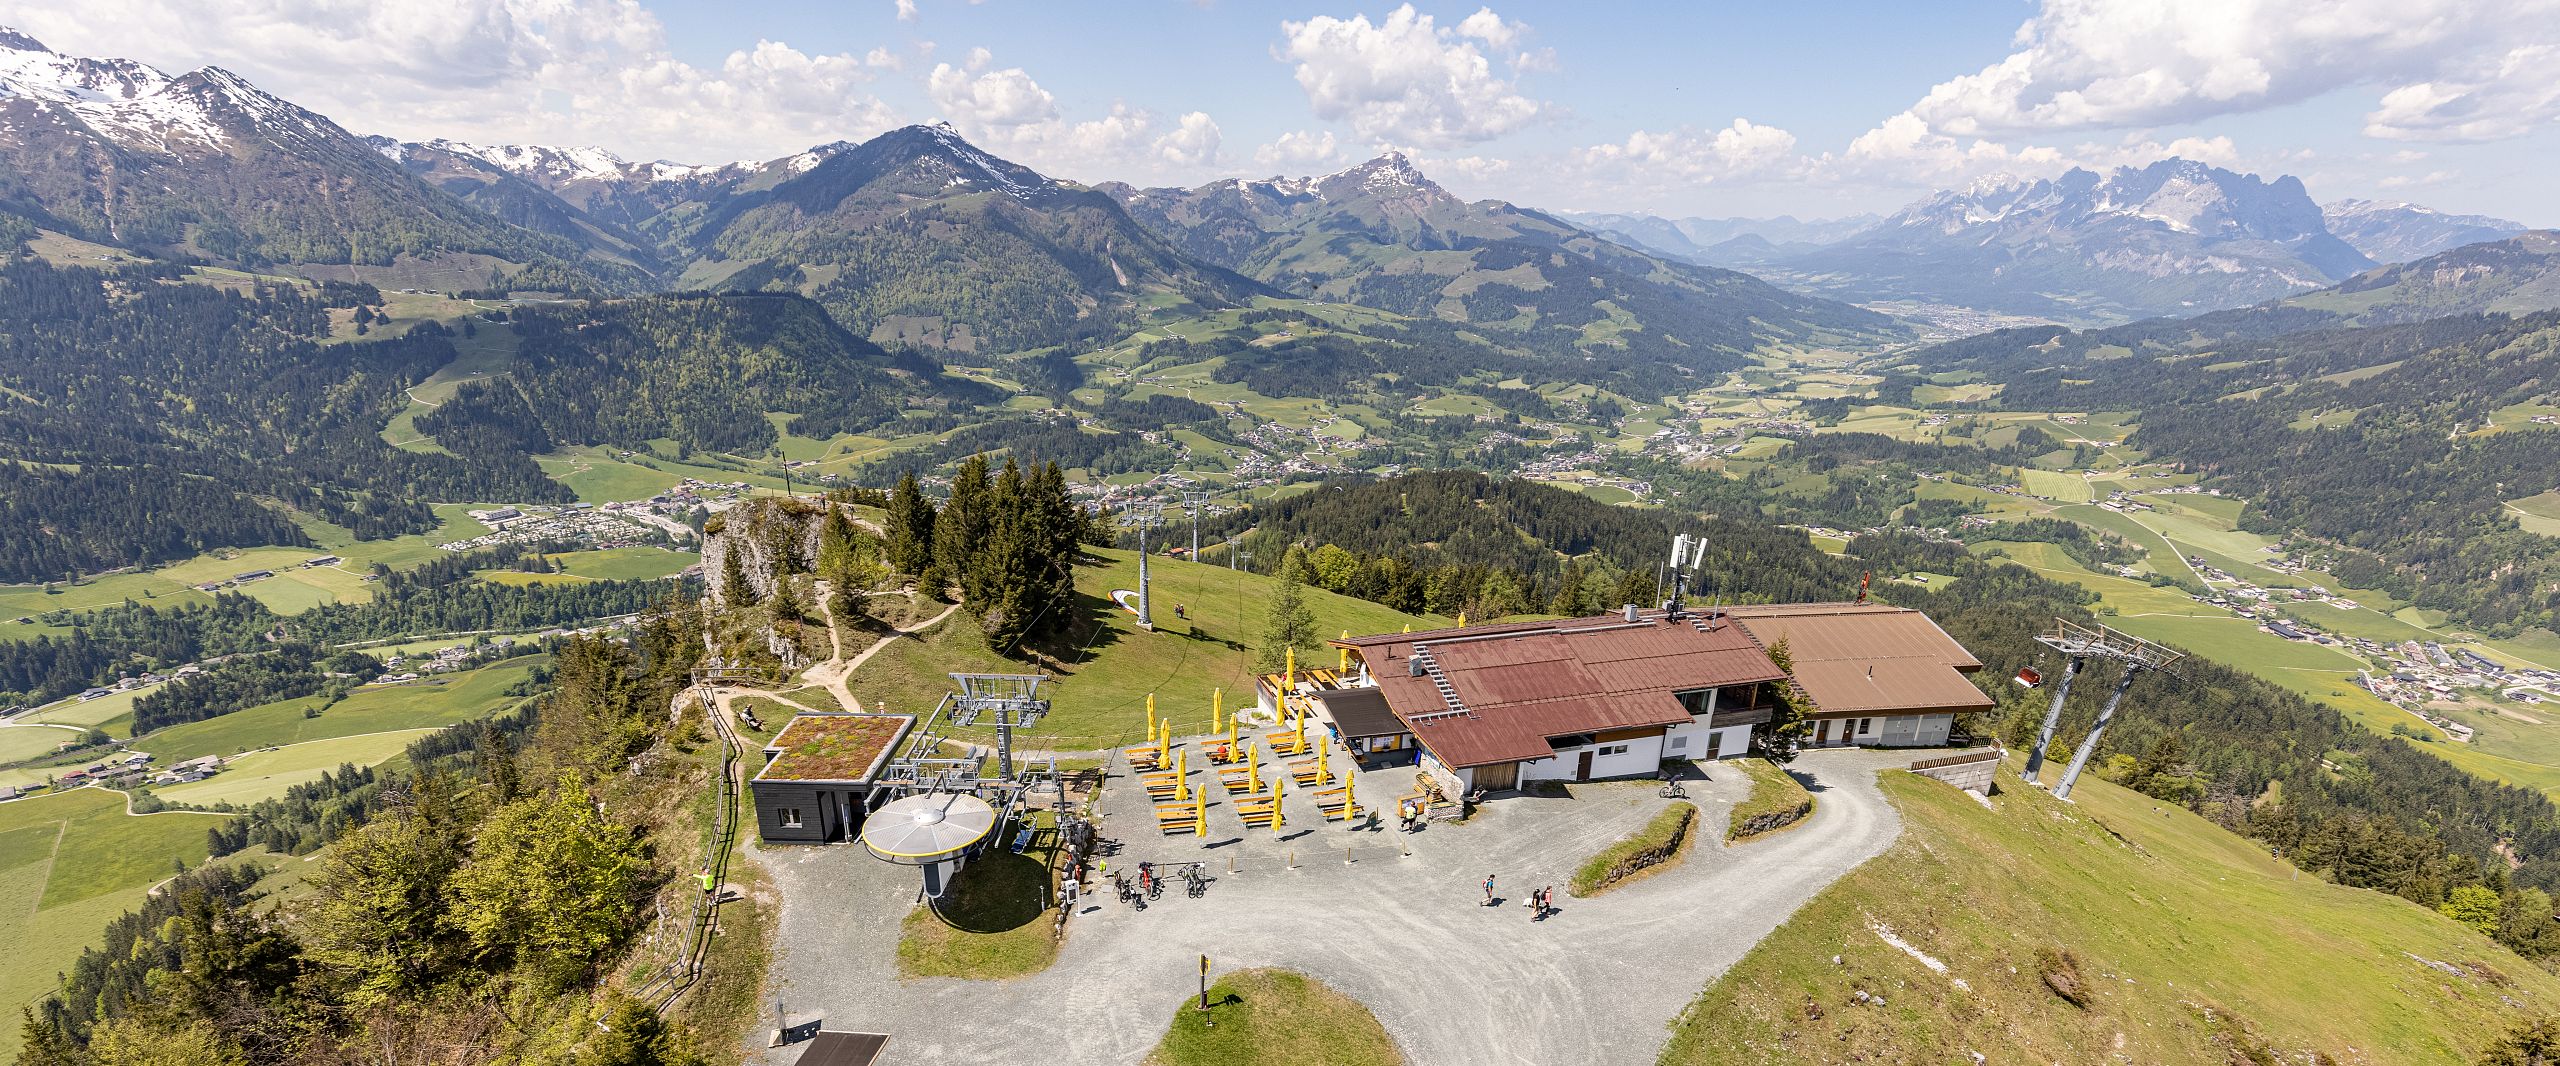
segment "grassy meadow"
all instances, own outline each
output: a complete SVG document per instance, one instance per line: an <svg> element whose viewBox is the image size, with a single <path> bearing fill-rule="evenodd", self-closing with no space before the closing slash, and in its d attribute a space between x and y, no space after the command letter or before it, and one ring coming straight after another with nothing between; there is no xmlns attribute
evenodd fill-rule
<svg viewBox="0 0 2560 1066"><path fill-rule="evenodd" d="M1904 834L1893 847L1817 896L1699 996L1679 1022L1663 1063L1965 1062L1977 1051L1993 1062L2133 1062L2211 1066L2237 1062L2464 1063L2516 1017L2560 1009L2560 979L2465 926L2390 895L2333 885L2269 857L2262 848L2177 807L2086 777L2069 805L2019 784L2006 769L1991 810L1951 786L1888 770L1883 788L1903 814ZM1883 997L1882 1006L1856 1003L1855 991ZM1885 940L1888 931L1938 967Z"/></svg>

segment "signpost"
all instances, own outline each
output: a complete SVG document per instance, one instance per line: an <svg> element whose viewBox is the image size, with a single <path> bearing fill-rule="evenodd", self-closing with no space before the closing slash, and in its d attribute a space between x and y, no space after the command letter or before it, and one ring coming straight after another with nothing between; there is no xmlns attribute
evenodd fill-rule
<svg viewBox="0 0 2560 1066"><path fill-rule="evenodd" d="M1205 1027L1214 1027L1214 1021L1209 1015L1209 1007L1207 981L1211 965L1209 956L1202 954L1199 960L1199 980L1200 984L1199 1009L1202 1014Z"/></svg>

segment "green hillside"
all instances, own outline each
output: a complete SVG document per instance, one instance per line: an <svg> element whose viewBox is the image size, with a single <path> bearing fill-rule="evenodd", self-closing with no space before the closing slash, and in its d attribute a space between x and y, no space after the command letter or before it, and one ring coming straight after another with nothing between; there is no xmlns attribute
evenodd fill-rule
<svg viewBox="0 0 2560 1066"><path fill-rule="evenodd" d="M8 944L8 965L0 968L0 1006L13 1010L52 990L56 975L96 941L107 920L137 905L147 887L169 876L176 861L195 865L207 855L206 830L223 818L183 812L128 817L123 794L99 789L82 790L0 804L0 943ZM14 1022L0 1026L0 1060L15 1060L21 1033Z"/></svg>
<svg viewBox="0 0 2560 1066"><path fill-rule="evenodd" d="M964 611L919 639L903 639L874 655L849 681L850 691L870 708L922 715L950 688L950 671L1017 672L1034 669L1051 673L1053 710L1023 746L1067 750L1137 743L1144 735L1146 698L1154 692L1158 714L1177 720L1179 733L1208 730L1213 689L1224 689L1227 711L1252 705L1254 663L1276 578L1214 566L1155 558L1149 564L1156 631L1138 630L1134 616L1107 603L1110 590L1136 588L1138 567L1133 551L1100 550L1107 563L1077 570L1077 591L1094 620L1074 626L1056 645L1041 647L1033 664L999 656L988 650L983 633ZM1305 594L1321 636L1449 625L1448 618L1406 615L1375 604L1310 588ZM1336 659L1326 654L1301 666L1332 668ZM1189 620L1174 617L1176 604L1187 606Z"/></svg>
<svg viewBox="0 0 2560 1066"><path fill-rule="evenodd" d="M2451 919L2379 892L2338 887L2271 858L2256 845L2180 808L2086 777L2069 805L2018 784L2006 768L1993 810L1940 783L1889 770L1882 783L1905 820L1897 845L1821 894L1700 995L1683 1017L1661 1061L1668 1064L1882 1061L1962 1063L1978 1052L1992 1062L2274 1063L2283 1062L2465 1063L2516 1019L2560 1009L2560 979ZM1886 931L1944 966L1943 973L1883 939ZM1856 1002L1857 991L1882 998L1880 1005Z"/></svg>

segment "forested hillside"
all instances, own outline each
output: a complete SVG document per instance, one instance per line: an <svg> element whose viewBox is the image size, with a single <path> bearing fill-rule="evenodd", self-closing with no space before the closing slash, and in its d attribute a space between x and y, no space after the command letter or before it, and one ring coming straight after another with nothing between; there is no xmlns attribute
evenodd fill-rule
<svg viewBox="0 0 2560 1066"><path fill-rule="evenodd" d="M350 770L212 833L219 852L235 851L251 837L293 853L308 839L336 839L294 907L277 907L256 888L262 868L220 865L189 872L108 929L102 947L87 951L25 1020L23 1066L152 1061L247 1064L358 1060L388 1048L444 1047L458 1061L522 1060L677 1064L702 1061L682 1017L721 1027L720 1040L734 1039L754 1010L751 997L700 991L669 1019L636 1000L618 962L640 942L657 905L679 915L699 888L689 875L703 848L689 799L712 790L718 761L699 716L670 721L668 708L702 646L686 612L657 617L628 644L573 639L560 646L553 688L524 716L438 734L392 782ZM326 803L338 817L327 828L295 818ZM753 922L751 902L726 906L722 924Z"/></svg>
<svg viewBox="0 0 2560 1066"><path fill-rule="evenodd" d="M2038 656L2031 637L2058 616L2090 625L2091 593L1953 545L1897 535L1860 537L1848 557L1818 553L1797 534L1754 521L1736 522L1609 506L1563 489L1466 473L1437 473L1374 482L1335 484L1245 513L1257 561L1280 559L1286 545L1302 546L1317 585L1401 606L1418 596L1431 610L1470 609L1478 619L1516 612L1592 613L1651 596L1660 559L1675 531L1704 537L1708 552L1694 590L1702 598L1732 602L1849 600L1865 577L1927 572L1955 577L1926 588L1878 580L1872 597L1926 611L1987 665L1977 678L2002 704L1975 725L2016 741L2042 717L2042 697L2002 680ZM2461 885L2560 887L2560 813L2539 793L2474 778L2409 744L2365 730L2333 711L2233 668L2190 658L2173 678L2140 679L2101 750L2149 760L2145 788L2278 848L2304 868L2432 906ZM2076 691L2059 744L2076 744L2105 694L2087 685Z"/></svg>
<svg viewBox="0 0 2560 1066"><path fill-rule="evenodd" d="M514 312L518 347L501 380L462 389L454 401L417 420L420 429L457 452L483 441L514 451L539 453L560 444L611 444L633 449L658 439L672 440L681 455L698 449L760 455L778 436L766 413L790 412L796 434L820 438L876 428L914 406L977 400L984 388L941 376L938 364L913 356L895 357L835 324L816 304L792 295L660 296Z"/></svg>
<svg viewBox="0 0 2560 1066"><path fill-rule="evenodd" d="M0 581L45 580L76 571L168 561L220 546L306 542L300 531L264 504L271 500L372 538L434 528L426 500L566 500L570 496L524 455L497 450L441 454L396 450L382 440L379 427L409 403L403 390L455 358L448 331L427 323L393 339L327 344L330 309L378 305L381 296L368 286L259 285L244 293L181 281L175 269L151 267L108 272L21 259L0 265L0 458L19 464L1 481Z"/></svg>
<svg viewBox="0 0 2560 1066"><path fill-rule="evenodd" d="M2160 459L2180 462L2252 502L2241 522L2260 533L2304 531L2340 549L2333 573L2356 588L2376 588L2498 635L2560 622L2560 540L2522 529L2506 503L2560 487L2560 431L2529 417L2560 398L2552 383L2560 365L2560 313L2468 315L2365 328L2315 328L2259 336L2268 322L2298 321L2290 310L2266 309L2039 340L2033 331L1965 342L1963 361L1927 364L1981 367L2004 383L1999 405L2016 410L2124 410L2137 412L2133 444ZM2135 332L2169 340L2152 346ZM2238 326L2219 338L2212 328Z"/></svg>

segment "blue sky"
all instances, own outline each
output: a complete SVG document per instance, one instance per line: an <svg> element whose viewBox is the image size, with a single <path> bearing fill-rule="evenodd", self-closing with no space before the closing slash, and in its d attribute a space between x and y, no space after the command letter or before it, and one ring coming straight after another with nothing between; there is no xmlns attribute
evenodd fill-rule
<svg viewBox="0 0 2560 1066"><path fill-rule="evenodd" d="M0 0L0 24L17 24L66 53L131 56L169 69L220 64L360 131L487 142L600 145L629 158L764 158L909 122L948 118L988 149L1072 179L1191 184L1222 176L1325 172L1396 147L1453 190L1551 208L1712 215L1886 211L1929 191L1996 173L2051 174L2068 167L2137 164L2174 153L2263 174L2299 174L2317 198L2388 197L2554 225L2547 180L2560 148L2560 0L2331 0L2313 7L2266 0L1968 0L1930 3L1414 4L1136 0L1110 5L951 0L726 3L701 0L445 0L439 4L253 0Z"/></svg>

